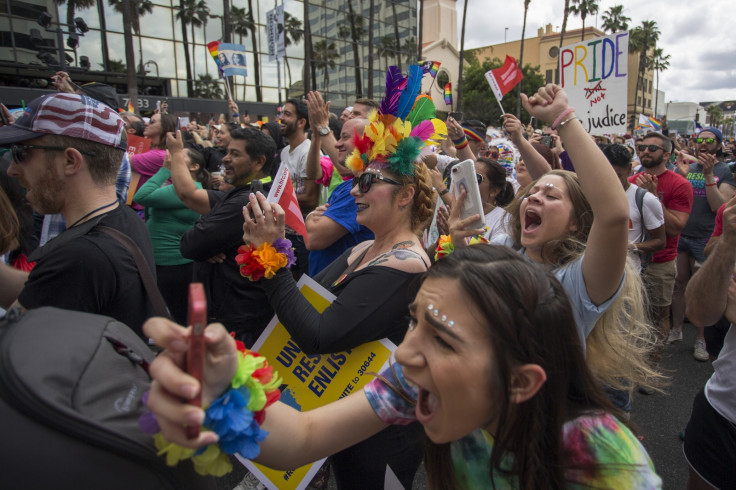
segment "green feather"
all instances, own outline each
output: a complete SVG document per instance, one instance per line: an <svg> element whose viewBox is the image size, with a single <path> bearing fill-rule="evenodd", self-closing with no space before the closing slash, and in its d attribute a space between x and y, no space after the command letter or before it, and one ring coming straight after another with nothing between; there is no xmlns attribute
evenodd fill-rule
<svg viewBox="0 0 736 490"><path fill-rule="evenodd" d="M391 171L399 175L410 176L414 176L414 162L419 156L425 143L417 138L410 137L406 137L399 142L395 151L387 160Z"/></svg>
<svg viewBox="0 0 736 490"><path fill-rule="evenodd" d="M432 119L436 117L435 107L433 101L427 97L422 97L417 101L415 106L411 112L410 112L405 120L411 122L413 128L423 121Z"/></svg>

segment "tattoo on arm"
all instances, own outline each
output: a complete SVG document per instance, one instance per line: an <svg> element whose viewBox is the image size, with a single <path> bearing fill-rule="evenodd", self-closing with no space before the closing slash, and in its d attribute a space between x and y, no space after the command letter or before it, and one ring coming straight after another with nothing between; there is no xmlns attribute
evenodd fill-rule
<svg viewBox="0 0 736 490"><path fill-rule="evenodd" d="M369 263L368 266L379 265L389 261L391 257L402 261L412 259L419 259L418 255L415 252L402 249L396 249L395 246L392 250L378 257ZM403 242L406 243L413 243L411 242Z"/></svg>

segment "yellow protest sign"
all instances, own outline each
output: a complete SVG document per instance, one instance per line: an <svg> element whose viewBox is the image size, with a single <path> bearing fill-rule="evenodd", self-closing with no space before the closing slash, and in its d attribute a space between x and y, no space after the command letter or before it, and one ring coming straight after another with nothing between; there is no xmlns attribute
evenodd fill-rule
<svg viewBox="0 0 736 490"><path fill-rule="evenodd" d="M286 329L275 316L253 347L253 350L264 356L283 379L281 401L300 411L307 411L334 401L360 389L373 378L366 373L381 371L397 346L385 339L364 344L348 351L319 355L308 355L303 353ZM268 488L276 490L301 490L305 488L325 461L324 459L302 467L287 471L274 470L237 457ZM336 297L308 276L303 275L298 284L299 289L318 312L324 311Z"/></svg>

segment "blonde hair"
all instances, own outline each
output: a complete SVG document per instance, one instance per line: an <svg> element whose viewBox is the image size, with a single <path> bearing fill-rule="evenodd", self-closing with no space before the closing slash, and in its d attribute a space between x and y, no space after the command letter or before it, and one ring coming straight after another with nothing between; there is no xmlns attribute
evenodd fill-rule
<svg viewBox="0 0 736 490"><path fill-rule="evenodd" d="M601 315L586 339L587 363L596 379L607 387L631 391L637 386L659 389L667 380L657 371L649 360L657 341L655 330L648 319L645 306L645 294L638 268L627 258L623 282L620 293L603 315ZM554 267L560 267L577 259L584 254L587 240L594 219L591 207L583 192L576 174L563 170L553 170L544 175L559 175L565 182L573 208L573 217L578 228L562 239L549 241L542 248L543 261ZM510 214L510 234L517 248L521 248L521 229L523 220L520 214L521 199L515 199L506 209ZM525 195L540 179L536 179L525 188L521 195Z"/></svg>
<svg viewBox="0 0 736 490"><path fill-rule="evenodd" d="M429 171L423 162L414 162L414 176L401 176L391 172L390 168L383 169L384 172L388 170L403 186L399 188L394 192L394 196L401 192L401 189L408 187L413 187L415 191L411 211L411 225L412 231L419 236L430 224L434 214L437 195L433 188Z"/></svg>

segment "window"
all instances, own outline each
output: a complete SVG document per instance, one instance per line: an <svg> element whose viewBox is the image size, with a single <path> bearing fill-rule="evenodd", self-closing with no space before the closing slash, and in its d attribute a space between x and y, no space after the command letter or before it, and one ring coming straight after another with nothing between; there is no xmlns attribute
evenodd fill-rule
<svg viewBox="0 0 736 490"><path fill-rule="evenodd" d="M551 70L546 70L546 83L554 83L553 74L553 70L549 69Z"/></svg>
<svg viewBox="0 0 736 490"><path fill-rule="evenodd" d="M548 53L550 58L555 58L558 56L559 52L559 47L557 46L552 46L549 50L549 52Z"/></svg>

